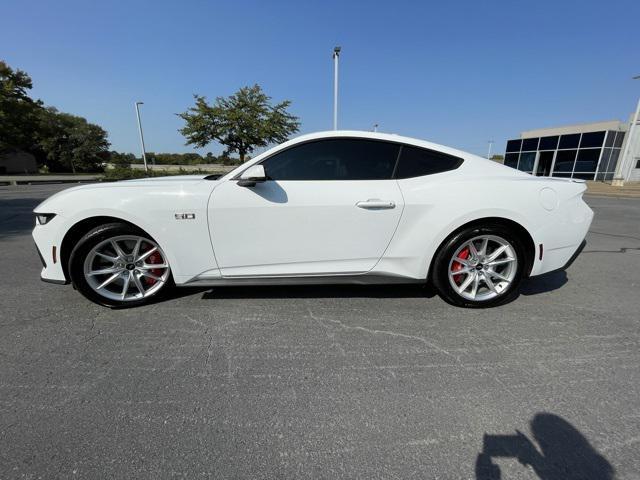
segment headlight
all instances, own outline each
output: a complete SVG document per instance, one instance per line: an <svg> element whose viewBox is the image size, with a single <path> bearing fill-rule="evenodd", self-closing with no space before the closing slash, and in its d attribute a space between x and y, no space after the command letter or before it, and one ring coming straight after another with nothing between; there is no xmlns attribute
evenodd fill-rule
<svg viewBox="0 0 640 480"><path fill-rule="evenodd" d="M47 224L50 220L56 216L56 214L48 213L38 213L37 212L36 217L38 224L43 225Z"/></svg>

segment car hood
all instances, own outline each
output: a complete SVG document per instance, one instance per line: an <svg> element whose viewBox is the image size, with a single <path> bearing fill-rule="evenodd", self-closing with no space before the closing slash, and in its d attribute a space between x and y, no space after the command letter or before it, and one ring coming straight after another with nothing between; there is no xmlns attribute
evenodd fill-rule
<svg viewBox="0 0 640 480"><path fill-rule="evenodd" d="M72 187L61 191L49 197L35 208L33 212L48 213L58 213L52 210L53 202L67 196L72 195L76 192L99 189L142 188L154 187L157 188L182 188L205 181L209 183L213 187L217 180L209 180L207 175L177 175L171 176L146 178L109 182L104 182L88 184Z"/></svg>
<svg viewBox="0 0 640 480"><path fill-rule="evenodd" d="M195 181L200 181L210 176L208 175L174 175L172 176L155 177L126 180L115 182L109 182L110 185L117 184L124 184L128 185L135 184L145 185L150 184L156 184L159 182L182 182L191 183Z"/></svg>

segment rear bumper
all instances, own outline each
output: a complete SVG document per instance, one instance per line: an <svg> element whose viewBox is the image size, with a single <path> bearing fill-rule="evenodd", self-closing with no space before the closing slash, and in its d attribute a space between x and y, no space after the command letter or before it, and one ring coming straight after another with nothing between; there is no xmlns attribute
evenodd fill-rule
<svg viewBox="0 0 640 480"><path fill-rule="evenodd" d="M571 257L567 262L561 269L561 270L565 270L569 268L584 249L587 243L586 239L584 239Z"/></svg>
<svg viewBox="0 0 640 480"><path fill-rule="evenodd" d="M554 271L568 268L583 250L586 243L585 239L593 218L593 212L580 197L570 202L555 215L555 220L533 235L537 254L540 252L540 247L542 243L544 252L542 258L536 258L530 275L535 276Z"/></svg>

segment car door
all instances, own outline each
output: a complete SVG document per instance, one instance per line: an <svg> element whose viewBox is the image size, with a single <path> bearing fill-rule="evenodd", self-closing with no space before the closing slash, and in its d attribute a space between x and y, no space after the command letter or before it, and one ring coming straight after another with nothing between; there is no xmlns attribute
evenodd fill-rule
<svg viewBox="0 0 640 480"><path fill-rule="evenodd" d="M297 144L262 161L267 180L251 186L240 186L237 180L228 180L217 187L211 196L208 213L214 252L223 277L357 274L371 270L382 256L394 233L402 213L404 203L398 184L392 178L400 146L393 143L353 138L331 138Z"/></svg>

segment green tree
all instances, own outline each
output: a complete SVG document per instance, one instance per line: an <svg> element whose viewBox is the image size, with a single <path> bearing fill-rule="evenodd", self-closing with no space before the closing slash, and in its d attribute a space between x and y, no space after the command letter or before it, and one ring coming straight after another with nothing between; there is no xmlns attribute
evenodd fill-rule
<svg viewBox="0 0 640 480"><path fill-rule="evenodd" d="M14 70L4 62L0 60L0 149L15 148L29 151L33 146L34 133L37 128L39 114L42 109L42 103L31 99L27 93L32 87L32 81L28 74L20 70Z"/></svg>
<svg viewBox="0 0 640 480"><path fill-rule="evenodd" d="M81 117L59 112L53 106L42 110L40 121L40 126L36 136L38 148L44 153L51 171L55 171L60 167L65 170L70 170L74 173L81 171L94 171L101 170L104 162L109 158L107 134L105 130Z"/></svg>
<svg viewBox="0 0 640 480"><path fill-rule="evenodd" d="M203 163L203 157L197 153L163 153L147 152L146 154L148 163L154 163L158 165L194 165Z"/></svg>
<svg viewBox="0 0 640 480"><path fill-rule="evenodd" d="M257 147L264 147L270 144L287 140L290 135L298 131L300 123L297 118L286 111L291 102L286 100L275 105L271 105L271 98L264 93L258 84L251 87L244 87L229 97L217 97L213 105L208 104L205 96L194 95L195 105L179 115L187 124L179 131L187 140L187 145L194 145L198 147L204 147L215 140L226 148L222 156L227 156L231 153L237 153L243 163L247 154L252 152Z"/></svg>
<svg viewBox="0 0 640 480"><path fill-rule="evenodd" d="M109 157L107 134L101 127L90 123L84 118L59 112L53 107L45 107L41 101L30 98L29 91L32 87L32 81L28 74L20 70L14 70L4 62L0 61L0 149L20 149L34 154L40 163L45 165L49 171L91 171L100 170L103 162Z"/></svg>
<svg viewBox="0 0 640 480"><path fill-rule="evenodd" d="M140 163L134 154L130 153L120 153L116 151L111 151L109 154L109 161L115 165L118 166L128 167L131 164L136 163Z"/></svg>

